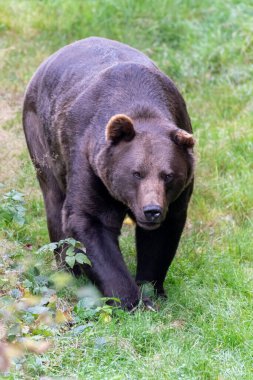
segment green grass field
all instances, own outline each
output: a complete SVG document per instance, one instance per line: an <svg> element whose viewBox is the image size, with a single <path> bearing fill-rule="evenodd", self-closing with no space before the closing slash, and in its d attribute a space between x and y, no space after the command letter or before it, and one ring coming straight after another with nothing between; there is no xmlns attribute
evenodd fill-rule
<svg viewBox="0 0 253 380"><path fill-rule="evenodd" d="M251 0L228 0L224 2L216 0L124 0L61 0L0 0L0 226L0 366L2 379L91 379L116 380L127 379L212 380L253 379L253 130L253 5ZM187 225L176 257L166 279L167 301L158 301L159 312L141 311L131 314L107 306L103 303L95 309L91 304L96 297L85 281L72 279L62 274L57 276L52 252L38 253L39 246L49 243L42 198L26 148L21 123L22 98L27 84L33 73L44 58L66 44L91 35L102 36L119 40L138 48L148 55L174 80L186 99L197 142L197 162L195 191L191 203ZM130 269L134 274L135 266L134 226L125 226L122 233L121 246Z"/></svg>

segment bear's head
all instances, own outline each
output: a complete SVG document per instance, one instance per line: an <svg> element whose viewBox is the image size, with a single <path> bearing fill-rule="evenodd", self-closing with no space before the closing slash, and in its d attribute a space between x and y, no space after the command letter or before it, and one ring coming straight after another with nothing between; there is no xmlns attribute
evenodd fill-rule
<svg viewBox="0 0 253 380"><path fill-rule="evenodd" d="M110 119L106 127L106 146L99 160L98 171L101 179L113 197L122 202L129 208L135 217L137 224L144 229L154 229L159 227L165 218L171 202L175 201L190 182L193 176L194 160L192 149L195 142L192 135L170 123L165 124L154 120L138 120L134 121L129 117L123 114L117 114Z"/></svg>

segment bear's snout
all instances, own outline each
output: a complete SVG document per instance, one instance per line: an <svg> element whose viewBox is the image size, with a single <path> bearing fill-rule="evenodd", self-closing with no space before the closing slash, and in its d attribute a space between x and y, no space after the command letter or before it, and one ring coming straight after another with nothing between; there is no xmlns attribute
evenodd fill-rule
<svg viewBox="0 0 253 380"><path fill-rule="evenodd" d="M143 206L143 210L145 217L147 221L153 223L160 222L160 220L162 213L162 208L158 205L153 205L151 204L144 207Z"/></svg>

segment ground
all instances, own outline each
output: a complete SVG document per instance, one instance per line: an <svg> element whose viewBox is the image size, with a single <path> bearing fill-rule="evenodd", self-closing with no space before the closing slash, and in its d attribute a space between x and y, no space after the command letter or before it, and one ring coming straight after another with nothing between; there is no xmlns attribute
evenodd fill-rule
<svg viewBox="0 0 253 380"><path fill-rule="evenodd" d="M252 379L253 373L252 290L253 282L252 235L253 199L252 152L253 148L252 83L253 65L253 8L250 0L242 2L230 0L222 4L219 0L189 1L85 1L58 0L40 2L21 0L0 1L0 61L1 77L0 102L0 274L0 320L0 366L6 366L1 378L14 379L64 378L83 379L173 379L237 379ZM116 39L132 45L147 54L176 82L187 102L197 143L197 162L195 191L190 207L188 222L175 260L167 277L165 285L169 300L157 302L159 312L137 311L134 315L108 307L103 303L96 307L91 305L98 296L83 280L76 281L62 274L57 278L52 251L38 252L39 248L49 242L42 199L26 149L21 126L22 101L25 87L34 71L43 59L63 45L90 35L97 35ZM125 225L121 240L121 245L128 265L134 274L135 254L132 225ZM12 356L12 363L5 362Z"/></svg>

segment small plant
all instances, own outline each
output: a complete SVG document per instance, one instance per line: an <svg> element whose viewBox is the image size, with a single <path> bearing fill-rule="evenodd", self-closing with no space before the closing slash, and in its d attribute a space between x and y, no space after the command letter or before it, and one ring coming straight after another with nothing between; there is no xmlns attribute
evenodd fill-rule
<svg viewBox="0 0 253 380"><path fill-rule="evenodd" d="M3 195L1 200L0 209L0 218L2 222L5 226L9 226L13 222L19 225L19 226L23 226L25 222L25 212L26 210L24 206L25 202L24 201L24 194L21 193L13 189L9 192Z"/></svg>
<svg viewBox="0 0 253 380"><path fill-rule="evenodd" d="M74 319L77 324L85 320L88 321L100 321L104 323L107 323L111 321L113 315L119 314L123 313L123 310L119 308L120 304L120 300L117 298L110 298L106 297L98 298L91 299L90 297L85 297L80 299L73 309L75 317ZM115 304L113 305L107 304L109 302Z"/></svg>
<svg viewBox="0 0 253 380"><path fill-rule="evenodd" d="M43 246L38 250L39 253L47 251L51 251L52 253L55 249L66 246L67 245L68 247L66 251L66 255L65 260L69 267L72 269L76 263L80 264L84 264L91 265L90 261L86 255L86 250L84 246L78 241L72 238L66 238L66 239L55 242L50 243Z"/></svg>

